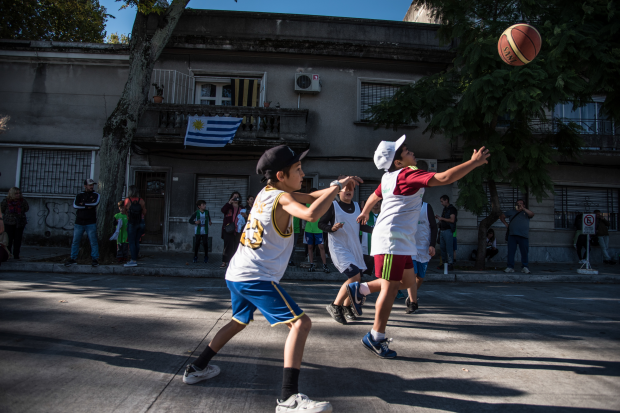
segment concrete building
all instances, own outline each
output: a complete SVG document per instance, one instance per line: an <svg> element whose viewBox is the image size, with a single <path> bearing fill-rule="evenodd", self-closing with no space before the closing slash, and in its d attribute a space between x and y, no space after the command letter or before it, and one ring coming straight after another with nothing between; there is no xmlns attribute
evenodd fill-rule
<svg viewBox="0 0 620 413"><path fill-rule="evenodd" d="M140 122L127 163L127 184L138 184L147 203L147 233L143 241L155 248L186 251L191 247L193 228L186 223L197 199L205 199L214 221L210 231L214 251L222 251L220 210L234 189L244 196L257 194L263 186L255 172L257 158L268 148L285 143L297 151L311 149L302 166L306 175L304 189L323 188L340 174L360 175L366 182L357 193L358 200L366 199L382 177L372 161L373 152L380 140L393 140L406 133L408 143L425 169L441 171L453 166L461 154L445 140L422 135L423 125L405 125L397 131L373 128L366 120L365 110L400 87L448 66L453 58L448 46L440 46L436 38L437 26L429 24L280 14L187 10L153 72L153 82L164 86L164 103L150 103ZM72 199L86 177L98 178L98 153L103 123L115 107L127 77L128 51L124 46L54 42L0 41L0 113L11 115L10 130L0 136L0 195L15 185L20 186L31 203L26 243L68 244L73 224ZM599 128L595 120L595 133L588 136L592 145L581 165L559 165L552 170L559 194L538 205L531 198L528 205L538 214L532 222L532 260L573 260L570 213L593 206L610 213L617 230L619 174L617 129ZM241 117L245 119L233 141L223 148L202 148L183 145L189 115ZM459 257L468 256L475 243L477 218L463 211L458 220ZM428 189L424 198L440 213L439 197L446 192L455 201L459 191L454 187ZM513 205L516 194L507 188L501 192L504 206ZM617 246L620 239L615 231L610 244ZM498 228L498 239L503 240L502 229Z"/></svg>

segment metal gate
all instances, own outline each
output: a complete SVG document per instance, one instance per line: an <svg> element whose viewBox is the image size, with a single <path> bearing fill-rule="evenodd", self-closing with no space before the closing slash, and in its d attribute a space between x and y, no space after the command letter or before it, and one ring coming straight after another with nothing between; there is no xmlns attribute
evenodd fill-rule
<svg viewBox="0 0 620 413"><path fill-rule="evenodd" d="M248 176L242 176L203 175L197 178L196 200L204 200L210 213L211 219L222 223L223 215L220 210L229 199L233 191L240 192L242 199L242 204L245 205L248 194Z"/></svg>

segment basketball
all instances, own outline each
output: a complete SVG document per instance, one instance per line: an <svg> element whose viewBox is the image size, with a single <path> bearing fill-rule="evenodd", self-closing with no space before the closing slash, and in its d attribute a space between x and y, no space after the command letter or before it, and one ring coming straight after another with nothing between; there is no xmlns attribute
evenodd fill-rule
<svg viewBox="0 0 620 413"><path fill-rule="evenodd" d="M542 41L539 32L533 27L527 24L518 24L511 26L502 33L498 42L498 53L504 62L512 66L522 66L531 62L538 54L541 48Z"/></svg>

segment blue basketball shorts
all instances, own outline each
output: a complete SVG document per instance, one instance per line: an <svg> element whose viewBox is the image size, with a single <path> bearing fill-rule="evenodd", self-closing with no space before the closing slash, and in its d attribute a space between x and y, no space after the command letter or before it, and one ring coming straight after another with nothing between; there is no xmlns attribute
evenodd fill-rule
<svg viewBox="0 0 620 413"><path fill-rule="evenodd" d="M428 265L428 262L419 262L414 259L413 262L414 266L414 270L416 274L416 276L423 279L425 277Z"/></svg>
<svg viewBox="0 0 620 413"><path fill-rule="evenodd" d="M232 319L241 324L246 325L253 320L253 314L257 308L272 326L279 324L293 322L305 314L289 295L280 285L270 281L258 281L236 282L226 280L226 283L231 293L232 307Z"/></svg>
<svg viewBox="0 0 620 413"><path fill-rule="evenodd" d="M323 233L311 233L305 232L304 243L308 245L319 245L323 244Z"/></svg>

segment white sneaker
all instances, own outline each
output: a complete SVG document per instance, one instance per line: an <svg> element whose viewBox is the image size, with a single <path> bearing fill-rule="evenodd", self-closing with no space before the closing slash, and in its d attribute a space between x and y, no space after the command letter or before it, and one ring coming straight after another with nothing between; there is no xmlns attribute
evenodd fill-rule
<svg viewBox="0 0 620 413"><path fill-rule="evenodd" d="M521 272L526 274L530 274L532 272L527 268L529 267L523 267L521 271Z"/></svg>
<svg viewBox="0 0 620 413"><path fill-rule="evenodd" d="M286 401L281 400L277 400L276 413L293 412L316 413L321 412L332 413L332 407L330 403L325 401L321 401L319 402L310 400L306 395L299 393L289 397Z"/></svg>
<svg viewBox="0 0 620 413"><path fill-rule="evenodd" d="M508 267L503 271L506 273L513 273L514 271L514 269L509 267Z"/></svg>
<svg viewBox="0 0 620 413"><path fill-rule="evenodd" d="M585 264L587 261L583 259L579 261L579 264Z"/></svg>
<svg viewBox="0 0 620 413"><path fill-rule="evenodd" d="M213 365L209 365L203 370L197 369L199 368L190 363L186 368L183 378L183 382L186 384L194 384L199 382L205 380L212 378L220 374L220 367Z"/></svg>
<svg viewBox="0 0 620 413"><path fill-rule="evenodd" d="M133 267L137 266L137 262L132 260L131 260L123 265L125 266L123 267Z"/></svg>

